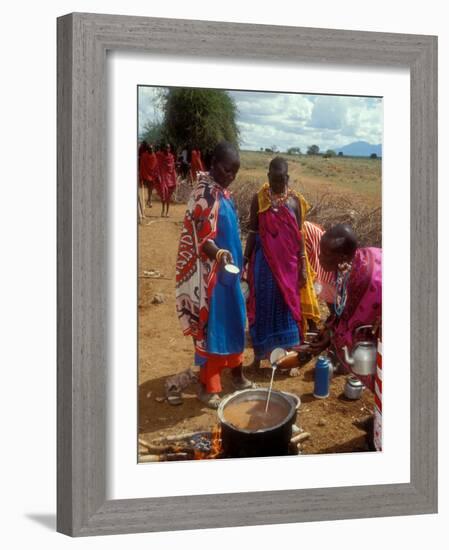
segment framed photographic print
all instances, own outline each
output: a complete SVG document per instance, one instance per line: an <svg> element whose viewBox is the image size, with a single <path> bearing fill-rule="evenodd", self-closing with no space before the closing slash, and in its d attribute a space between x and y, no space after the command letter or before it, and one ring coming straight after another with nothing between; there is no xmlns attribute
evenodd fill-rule
<svg viewBox="0 0 449 550"><path fill-rule="evenodd" d="M58 21L58 531L74 536L279 523L436 512L437 499L436 372L436 70L436 37L70 13Z"/></svg>

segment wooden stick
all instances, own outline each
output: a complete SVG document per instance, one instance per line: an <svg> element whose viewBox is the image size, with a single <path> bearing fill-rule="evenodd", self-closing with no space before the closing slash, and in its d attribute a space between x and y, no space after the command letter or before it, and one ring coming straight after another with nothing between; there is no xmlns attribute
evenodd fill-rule
<svg viewBox="0 0 449 550"><path fill-rule="evenodd" d="M144 441L139 438L139 443L147 449L147 453L152 454L174 453L191 452L193 451L192 446L183 441L166 444L161 443L157 444L152 442L148 443Z"/></svg>
<svg viewBox="0 0 449 550"><path fill-rule="evenodd" d="M210 437L212 436L211 432L205 431L203 432L189 432L181 434L173 435L169 435L164 437L158 438L153 440L152 443L156 445L165 442L171 442L180 441L186 439L191 439L194 437Z"/></svg>
<svg viewBox="0 0 449 550"><path fill-rule="evenodd" d="M294 436L290 439L290 442L296 444L309 438L311 434L308 432L303 432Z"/></svg>
<svg viewBox="0 0 449 550"><path fill-rule="evenodd" d="M156 454L142 455L139 460L140 463L148 463L164 461L169 461L188 460L194 458L194 452L180 452L176 453Z"/></svg>
<svg viewBox="0 0 449 550"><path fill-rule="evenodd" d="M160 455L141 455L139 461L140 463L144 463L157 462L161 461L161 459Z"/></svg>
<svg viewBox="0 0 449 550"><path fill-rule="evenodd" d="M155 277L147 275L139 275L139 278L146 278L151 279L156 281L157 280L174 280L172 279L174 278L161 276Z"/></svg>
<svg viewBox="0 0 449 550"><path fill-rule="evenodd" d="M150 444L146 442L146 441L139 437L138 439L138 443L144 447L146 447L148 449L150 448Z"/></svg>

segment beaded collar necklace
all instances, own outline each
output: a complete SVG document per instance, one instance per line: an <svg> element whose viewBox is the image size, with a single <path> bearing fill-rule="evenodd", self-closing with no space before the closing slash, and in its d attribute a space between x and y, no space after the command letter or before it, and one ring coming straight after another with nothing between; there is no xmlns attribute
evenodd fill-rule
<svg viewBox="0 0 449 550"><path fill-rule="evenodd" d="M337 269L336 290L334 301L334 309L337 316L340 317L342 314L345 308L347 300L347 288L352 267L352 263L346 263Z"/></svg>
<svg viewBox="0 0 449 550"><path fill-rule="evenodd" d="M276 211L280 206L285 204L288 199L289 191L287 187L284 192L280 194L274 194L271 189L270 187L268 191L272 208Z"/></svg>

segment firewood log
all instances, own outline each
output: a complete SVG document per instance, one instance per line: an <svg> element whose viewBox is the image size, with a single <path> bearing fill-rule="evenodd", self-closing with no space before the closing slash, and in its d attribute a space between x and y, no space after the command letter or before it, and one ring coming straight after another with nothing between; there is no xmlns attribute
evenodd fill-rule
<svg viewBox="0 0 449 550"><path fill-rule="evenodd" d="M309 438L311 434L308 432L303 432L294 436L290 439L290 442L296 444L301 442Z"/></svg>

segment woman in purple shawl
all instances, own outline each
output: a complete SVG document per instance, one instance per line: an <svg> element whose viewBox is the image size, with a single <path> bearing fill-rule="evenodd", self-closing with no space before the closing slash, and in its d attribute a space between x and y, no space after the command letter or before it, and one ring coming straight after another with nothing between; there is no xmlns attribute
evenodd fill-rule
<svg viewBox="0 0 449 550"><path fill-rule="evenodd" d="M374 247L364 248L358 248L357 240L353 231L347 224L337 224L324 233L320 243L320 265L326 271L332 271L336 273L337 288L333 311L326 323L326 329L321 333L317 342L310 346L316 353L331 345L340 363L346 370L350 371L350 366L346 363L343 349L345 345L351 350L354 344L354 330L364 325L373 325L375 331L381 324L382 286L382 250ZM374 376L359 376L363 383L373 391L374 385ZM376 334L371 334L372 339L376 339Z"/></svg>

